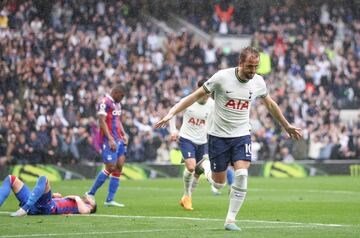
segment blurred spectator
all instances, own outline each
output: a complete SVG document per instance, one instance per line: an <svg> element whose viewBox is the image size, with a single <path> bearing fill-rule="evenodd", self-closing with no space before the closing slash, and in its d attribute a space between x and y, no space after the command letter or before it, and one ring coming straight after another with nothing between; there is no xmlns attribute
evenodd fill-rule
<svg viewBox="0 0 360 238"><path fill-rule="evenodd" d="M27 153L28 151L28 157L30 165L31 164L37 164L42 162L42 145L40 141L37 136L36 132L31 132L30 135L29 143L28 144L28 148L26 148L26 144L25 146Z"/></svg>
<svg viewBox="0 0 360 238"><path fill-rule="evenodd" d="M142 143L141 138L138 136L134 136L132 141L132 145L129 149L127 153L128 157L131 158L131 161L136 162L144 162L145 160L144 147Z"/></svg>
<svg viewBox="0 0 360 238"><path fill-rule="evenodd" d="M295 160L293 156L292 155L291 153L290 155L289 149L286 147L282 147L280 150L281 157L281 161L283 161L285 163L293 163Z"/></svg>
<svg viewBox="0 0 360 238"><path fill-rule="evenodd" d="M6 29L8 28L8 24L9 20L7 14L5 10L1 10L0 13L0 29Z"/></svg>
<svg viewBox="0 0 360 238"><path fill-rule="evenodd" d="M215 4L215 12L218 19L218 22L217 22L219 30L218 30L220 34L228 34L229 30L229 24L231 20L231 18L234 12L234 6L229 2L231 1L228 0L224 1L220 1L220 3Z"/></svg>
<svg viewBox="0 0 360 238"><path fill-rule="evenodd" d="M158 150L157 151L156 163L163 164L170 164L170 155L169 157L170 152L168 148L166 143L164 142L162 142Z"/></svg>
<svg viewBox="0 0 360 238"><path fill-rule="evenodd" d="M144 147L144 152L145 160L148 161L155 161L157 156L157 150L160 146L161 144L161 140L158 135L151 133L153 132L149 132L145 134L145 137L143 141Z"/></svg>

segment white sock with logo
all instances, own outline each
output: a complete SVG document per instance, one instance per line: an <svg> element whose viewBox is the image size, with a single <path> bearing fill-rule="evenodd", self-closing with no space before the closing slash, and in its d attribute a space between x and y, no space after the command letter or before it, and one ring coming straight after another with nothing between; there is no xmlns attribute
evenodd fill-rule
<svg viewBox="0 0 360 238"><path fill-rule="evenodd" d="M194 176L193 179L191 186L191 196L197 186L199 181L199 177Z"/></svg>
<svg viewBox="0 0 360 238"><path fill-rule="evenodd" d="M234 172L234 181L231 187L231 189L229 197L230 201L229 203L229 207L226 219L226 223L231 223L235 222L236 218L236 216L238 213L244 201L246 195L247 187L248 170L246 169L239 169Z"/></svg>
<svg viewBox="0 0 360 238"><path fill-rule="evenodd" d="M185 168L183 175L184 187L184 195L189 196L191 196L191 189L194 177L194 172L191 172L189 171Z"/></svg>

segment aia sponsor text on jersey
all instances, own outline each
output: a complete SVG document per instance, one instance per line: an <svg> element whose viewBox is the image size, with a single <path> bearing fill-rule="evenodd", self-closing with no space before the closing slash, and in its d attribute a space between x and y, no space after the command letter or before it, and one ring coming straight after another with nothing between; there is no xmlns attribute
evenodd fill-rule
<svg viewBox="0 0 360 238"><path fill-rule="evenodd" d="M200 126L205 125L205 120L203 119L199 119L191 117L188 121L188 123L193 125Z"/></svg>
<svg viewBox="0 0 360 238"><path fill-rule="evenodd" d="M236 110L244 110L249 108L249 101L245 100L235 99L230 99L232 100L228 100L225 105L228 109L229 108Z"/></svg>

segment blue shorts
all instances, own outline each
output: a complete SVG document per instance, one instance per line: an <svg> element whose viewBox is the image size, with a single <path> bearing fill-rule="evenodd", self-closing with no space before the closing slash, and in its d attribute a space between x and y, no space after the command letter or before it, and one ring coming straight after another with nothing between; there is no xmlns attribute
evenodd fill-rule
<svg viewBox="0 0 360 238"><path fill-rule="evenodd" d="M126 154L126 146L124 143L124 141L118 141L117 143L117 147L116 151L112 151L111 149L108 141L105 141L102 146L102 152L103 162L106 163L113 163L111 164L117 163L119 157Z"/></svg>
<svg viewBox="0 0 360 238"><path fill-rule="evenodd" d="M51 190L48 192L43 194L35 204L29 208L28 213L30 215L47 215L52 214L51 211L51 207L55 206L54 200L53 202ZM24 185L20 191L16 194L15 194L20 203L19 206L21 207L25 205L27 201L31 194L31 192L25 183Z"/></svg>
<svg viewBox="0 0 360 238"><path fill-rule="evenodd" d="M179 139L179 143L180 147L184 160L191 158L195 158L197 164L202 158L205 153L206 142L205 144L203 144L199 145L194 143L190 140L180 137Z"/></svg>
<svg viewBox="0 0 360 238"><path fill-rule="evenodd" d="M234 164L234 162L241 160L251 161L251 136L249 135L239 137L231 138L222 138L210 135L209 136L209 157L212 171L217 172L221 172L226 170L229 163Z"/></svg>

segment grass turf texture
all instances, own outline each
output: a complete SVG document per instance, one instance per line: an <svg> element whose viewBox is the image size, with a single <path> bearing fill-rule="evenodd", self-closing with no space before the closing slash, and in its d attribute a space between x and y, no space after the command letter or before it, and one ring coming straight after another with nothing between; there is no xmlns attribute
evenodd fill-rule
<svg viewBox="0 0 360 238"><path fill-rule="evenodd" d="M109 237L253 237L360 237L360 178L352 177L312 177L301 179L270 179L251 177L249 181L249 189L246 200L237 218L242 231L238 232L224 231L223 226L228 206L227 189L223 189L223 195L215 196L210 192L210 188L205 180L201 180L199 185L193 196L193 203L194 211L186 211L177 204L182 195L182 179L163 179L139 181L122 181L115 200L126 204L126 208L107 208L103 206L107 190L107 183L97 192L98 211L96 215L84 216L79 215L71 216L67 215L57 216L30 216L19 218L11 218L7 212L18 210L16 199L12 194L0 209L0 238L7 237L98 237L102 235ZM52 192L58 191L64 195L71 194L83 194L91 185L93 181L68 181L52 183Z"/></svg>

